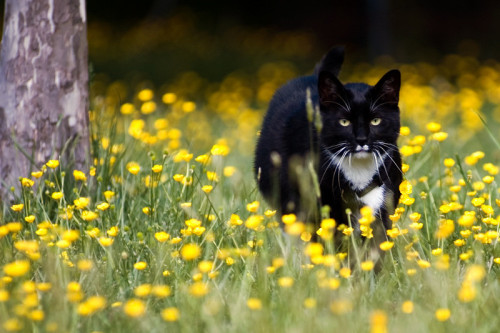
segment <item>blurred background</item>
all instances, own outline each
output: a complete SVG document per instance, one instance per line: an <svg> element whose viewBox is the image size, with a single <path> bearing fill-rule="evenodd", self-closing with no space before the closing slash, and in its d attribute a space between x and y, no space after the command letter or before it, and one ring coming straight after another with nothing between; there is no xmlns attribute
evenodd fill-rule
<svg viewBox="0 0 500 333"><path fill-rule="evenodd" d="M190 68L204 77L215 80L237 69L255 70L263 62L277 60L288 60L294 63L300 71L311 70L311 60L316 61L331 45L342 44L348 48L347 64L363 61L374 62L381 56L389 55L398 62L439 61L443 55L453 53L487 59L500 57L500 48L498 44L500 8L500 2L493 0L472 1L468 0L351 0L287 1L283 0L267 1L260 0L250 1L151 0L135 1L111 0L104 1L88 0L90 58L97 72L105 71L114 76L133 70L144 73L150 79L163 81L168 77Z"/></svg>
<svg viewBox="0 0 500 333"><path fill-rule="evenodd" d="M498 40L500 33L500 1L494 0L381 0L255 1L147 0L138 1L116 0L87 0L89 54L91 78L91 110L104 110L111 115L122 113L131 136L147 145L168 142L168 150L174 150L181 146L210 146L211 139L228 138L239 151L251 155L263 114L274 92L288 79L311 72L315 64L332 45L346 45L346 60L339 78L344 81L374 83L390 68L400 68L403 80L400 99L403 123L418 133L427 133L426 126L431 121L439 122L455 141L466 147L480 147L489 137L478 114L482 114L489 124L489 133L496 133L500 128L500 47ZM153 122L158 116L167 119L172 135L164 135L164 128ZM185 141L179 143L177 129L183 127ZM497 157L500 161L500 153L491 151Z"/></svg>

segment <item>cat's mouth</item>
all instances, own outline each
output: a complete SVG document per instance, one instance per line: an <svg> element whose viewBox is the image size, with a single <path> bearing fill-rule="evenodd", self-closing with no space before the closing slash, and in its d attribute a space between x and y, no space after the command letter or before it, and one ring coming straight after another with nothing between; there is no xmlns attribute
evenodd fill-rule
<svg viewBox="0 0 500 333"><path fill-rule="evenodd" d="M358 145L355 148L353 155L353 157L360 158L366 158L371 156L371 150L369 146L367 145L362 145L364 146Z"/></svg>

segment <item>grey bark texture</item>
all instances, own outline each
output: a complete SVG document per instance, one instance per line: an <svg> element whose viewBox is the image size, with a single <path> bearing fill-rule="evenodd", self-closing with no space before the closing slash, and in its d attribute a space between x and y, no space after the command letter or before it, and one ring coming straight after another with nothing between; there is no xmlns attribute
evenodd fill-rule
<svg viewBox="0 0 500 333"><path fill-rule="evenodd" d="M60 159L62 165L87 171L89 148L88 125L88 51L87 44L85 0L5 0L4 26L0 54L0 201L9 201L9 189L13 186L19 187L19 177L29 177L31 171L37 170L50 159Z"/></svg>

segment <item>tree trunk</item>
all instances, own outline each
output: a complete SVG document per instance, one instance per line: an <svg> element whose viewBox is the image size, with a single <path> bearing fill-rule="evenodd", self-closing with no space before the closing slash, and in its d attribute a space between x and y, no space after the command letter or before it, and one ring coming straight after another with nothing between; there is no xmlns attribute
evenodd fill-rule
<svg viewBox="0 0 500 333"><path fill-rule="evenodd" d="M0 53L0 199L8 200L7 195L11 186L19 186L18 177L29 177L31 171L39 169L48 159L60 159L64 166L87 170L89 157L88 118L88 72L85 0L6 0L3 35Z"/></svg>

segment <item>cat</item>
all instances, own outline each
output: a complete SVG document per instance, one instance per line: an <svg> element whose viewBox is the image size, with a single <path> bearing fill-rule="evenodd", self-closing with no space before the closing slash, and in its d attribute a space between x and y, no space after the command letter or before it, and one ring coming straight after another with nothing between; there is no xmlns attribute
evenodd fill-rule
<svg viewBox="0 0 500 333"><path fill-rule="evenodd" d="M400 128L399 92L401 83L401 76L398 70L390 70L373 86L363 83L352 83L342 84L337 77L344 59L344 47L333 47L317 65L313 75L301 77L291 80L275 92L264 119L256 147L254 167L259 188L265 199L279 210L280 214L294 213L300 218L313 220L318 223L320 216L319 207L326 205L330 208L329 214L337 223L352 227L355 233L360 234L360 209L364 206L370 206L384 238L385 230L391 227L390 215L398 204L400 195L399 186L402 180L401 158L397 144ZM319 113L308 114L306 104L308 93L313 105Z"/></svg>

